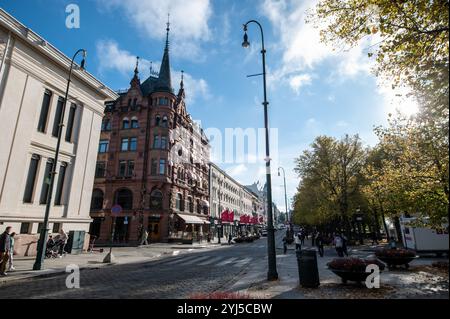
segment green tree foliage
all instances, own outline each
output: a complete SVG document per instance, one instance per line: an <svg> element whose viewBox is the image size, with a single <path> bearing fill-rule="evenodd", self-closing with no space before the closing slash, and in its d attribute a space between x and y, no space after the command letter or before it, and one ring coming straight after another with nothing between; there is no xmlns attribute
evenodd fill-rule
<svg viewBox="0 0 450 319"><path fill-rule="evenodd" d="M375 73L384 77L395 87L401 85L406 85L412 89L425 112L433 113L441 118L448 117L449 78L448 74L449 62L449 0L321 0L315 9L310 12L308 20L320 29L322 41L344 49L359 44L364 39L371 37L378 44L370 48L369 56L373 56L377 62Z"/></svg>

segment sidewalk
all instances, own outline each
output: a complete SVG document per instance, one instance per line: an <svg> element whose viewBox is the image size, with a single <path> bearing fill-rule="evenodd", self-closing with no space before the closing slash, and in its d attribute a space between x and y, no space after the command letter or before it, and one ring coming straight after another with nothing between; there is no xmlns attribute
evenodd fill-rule
<svg viewBox="0 0 450 319"><path fill-rule="evenodd" d="M113 264L103 263L103 260L109 252L109 247L103 247L103 254L97 251L75 255L68 254L61 258L45 259L43 267L45 269L38 271L32 271L35 257L18 257L14 259L14 264L15 270L10 272L5 276L0 277L0 285L3 283L37 277L47 277L57 275L66 272L66 267L70 265L77 265L80 269L94 269L113 265ZM145 246L131 247L113 247L112 253L115 258L114 264L124 264L143 262L154 260L165 257L188 253L200 249L216 248L221 247L221 245L210 243L197 243L190 245L180 245L172 243L156 243Z"/></svg>
<svg viewBox="0 0 450 319"><path fill-rule="evenodd" d="M228 290L248 295L252 298L275 299L348 299L423 298L449 299L449 285L448 272L430 266L436 260L445 260L434 258L420 258L413 261L409 270L398 269L391 271L387 269L381 273L379 289L369 289L351 282L345 285L341 283L341 279L327 268L327 263L338 256L332 249L326 249L324 258L317 255L320 282L320 286L316 289L303 288L299 286L299 278L297 262L295 252L295 247L290 246L285 256L282 247L277 247L277 268L279 279L271 282L267 281L267 258L241 274L241 278ZM367 258L374 257L372 252L376 247L363 247L353 247L349 250L350 256Z"/></svg>

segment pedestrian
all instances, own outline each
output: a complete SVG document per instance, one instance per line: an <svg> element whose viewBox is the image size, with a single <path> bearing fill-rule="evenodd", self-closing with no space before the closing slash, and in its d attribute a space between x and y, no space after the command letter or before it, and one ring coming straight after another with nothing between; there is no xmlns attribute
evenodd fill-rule
<svg viewBox="0 0 450 319"><path fill-rule="evenodd" d="M324 246L324 241L322 236L320 232L317 232L316 238L315 239L315 243L318 248L318 250L320 257L323 257L324 255L324 249L323 244Z"/></svg>
<svg viewBox="0 0 450 319"><path fill-rule="evenodd" d="M378 245L378 240L376 231L373 231L372 234L372 245Z"/></svg>
<svg viewBox="0 0 450 319"><path fill-rule="evenodd" d="M397 247L397 245L394 237L392 235L390 238L389 244L389 248L392 249L396 249Z"/></svg>
<svg viewBox="0 0 450 319"><path fill-rule="evenodd" d="M348 257L348 241L347 237L343 234L341 236L343 245L342 248L344 254Z"/></svg>
<svg viewBox="0 0 450 319"><path fill-rule="evenodd" d="M8 263L9 258L10 244L10 234L12 227L8 226L5 230L0 236L0 275L2 276L6 276L6 267Z"/></svg>
<svg viewBox="0 0 450 319"><path fill-rule="evenodd" d="M311 244L313 248L315 245L315 239L316 235L317 235L315 231L313 231L311 236L312 244Z"/></svg>
<svg viewBox="0 0 450 319"><path fill-rule="evenodd" d="M287 250L287 238L288 237L284 236L282 242L283 240L283 251L286 256Z"/></svg>
<svg viewBox="0 0 450 319"><path fill-rule="evenodd" d="M343 257L344 256L343 249L343 241L342 237L338 234L336 235L335 236L333 242L334 245L337 253L339 257Z"/></svg>
<svg viewBox="0 0 450 319"><path fill-rule="evenodd" d="M298 233L295 237L295 243L296 251L300 251L301 249L301 243L300 234Z"/></svg>
<svg viewBox="0 0 450 319"><path fill-rule="evenodd" d="M57 236L55 236L55 241L59 246L59 257L61 258L65 252L65 247L68 241L68 237L66 233L62 228Z"/></svg>
<svg viewBox="0 0 450 319"><path fill-rule="evenodd" d="M13 232L10 235L10 249L9 260L8 271L12 271L16 269L15 268L13 264L14 246L15 242L15 238L14 238L16 234L17 233Z"/></svg>
<svg viewBox="0 0 450 319"><path fill-rule="evenodd" d="M302 230L300 234L301 245L303 246L304 244L305 236L305 232Z"/></svg>
<svg viewBox="0 0 450 319"><path fill-rule="evenodd" d="M144 227L142 230L141 237L140 245L148 245L148 233L146 229L145 231Z"/></svg>
<svg viewBox="0 0 450 319"><path fill-rule="evenodd" d="M228 244L231 245L232 239L232 235L233 234L229 233L228 238Z"/></svg>

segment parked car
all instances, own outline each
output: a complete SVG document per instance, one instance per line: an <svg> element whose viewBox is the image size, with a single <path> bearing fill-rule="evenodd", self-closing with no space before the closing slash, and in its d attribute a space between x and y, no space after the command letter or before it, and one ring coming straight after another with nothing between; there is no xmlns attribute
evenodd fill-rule
<svg viewBox="0 0 450 319"><path fill-rule="evenodd" d="M261 234L263 237L267 237L267 230L265 229L263 230L262 230Z"/></svg>

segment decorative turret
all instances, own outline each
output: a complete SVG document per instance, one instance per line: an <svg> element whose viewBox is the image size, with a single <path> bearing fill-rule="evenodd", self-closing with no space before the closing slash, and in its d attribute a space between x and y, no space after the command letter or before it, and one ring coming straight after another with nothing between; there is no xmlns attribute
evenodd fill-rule
<svg viewBox="0 0 450 319"><path fill-rule="evenodd" d="M180 88L178 94L178 99L181 100L185 98L184 81L184 71L181 71L181 77Z"/></svg>
<svg viewBox="0 0 450 319"><path fill-rule="evenodd" d="M134 75L130 83L131 85L131 87L136 86L140 86L139 72L138 69L139 65L139 61L140 57L136 57L136 64L134 72Z"/></svg>

